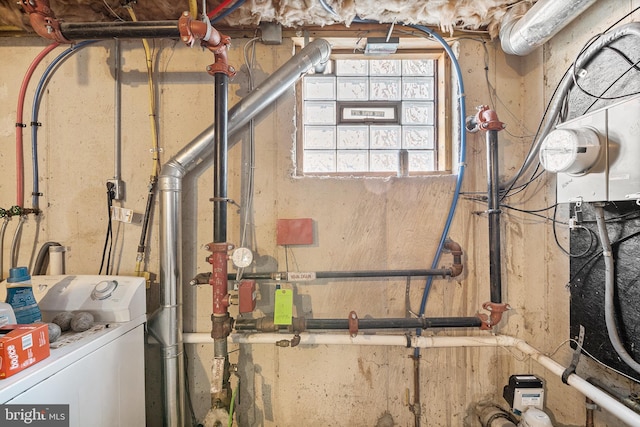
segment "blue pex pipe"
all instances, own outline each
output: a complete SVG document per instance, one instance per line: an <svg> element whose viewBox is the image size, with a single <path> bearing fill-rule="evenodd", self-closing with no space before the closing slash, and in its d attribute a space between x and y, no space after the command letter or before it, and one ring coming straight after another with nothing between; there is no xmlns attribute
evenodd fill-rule
<svg viewBox="0 0 640 427"><path fill-rule="evenodd" d="M97 41L83 41L83 42L73 45L58 55L47 67L43 73L36 88L32 106L31 134L32 146L33 184L32 201L32 209L39 209L39 174L37 148L37 131L39 126L38 119L38 113L43 89L47 82L51 74L59 63L75 52Z"/></svg>
<svg viewBox="0 0 640 427"><path fill-rule="evenodd" d="M466 107L464 85L460 66L454 53L446 41L439 35L427 27L419 25L407 25L408 27L413 28L426 34L438 41L447 53L453 65L457 80L459 93L458 99L460 114L460 144L458 164L458 173L453 197L445 225L432 263L431 268L436 268L438 264L444 248L455 213L460 193L466 165L466 130L464 117L466 113ZM419 312L421 318L425 312L428 298L431 288L433 277L429 276L426 281ZM364 23L380 23L376 21L364 20L356 17L353 22ZM415 358L419 356L420 351L418 347L414 351ZM421 330L417 328L416 332L418 336L421 335Z"/></svg>
<svg viewBox="0 0 640 427"><path fill-rule="evenodd" d="M456 74L459 92L458 96L460 115L460 144L458 166L458 172L454 194L450 207L448 215L435 256L432 263L432 269L438 265L455 213L460 193L466 165L466 132L464 116L466 112L466 107L464 87L461 69L456 57L451 48L441 36L433 32L427 27L416 25L409 25L409 27L416 29L425 33L437 40L444 48L451 60ZM433 277L429 276L427 279L421 302L419 313L420 317L424 315ZM417 356L420 351L416 348ZM417 330L417 334L420 335L420 330Z"/></svg>

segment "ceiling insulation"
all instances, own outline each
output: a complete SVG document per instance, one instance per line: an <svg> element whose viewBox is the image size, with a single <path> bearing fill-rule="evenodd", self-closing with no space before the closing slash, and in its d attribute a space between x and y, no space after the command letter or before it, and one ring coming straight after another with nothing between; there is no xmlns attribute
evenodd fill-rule
<svg viewBox="0 0 640 427"><path fill-rule="evenodd" d="M244 4L221 22L223 26L251 28L257 26L262 21L279 23L286 27L321 26L336 24L350 25L356 17L389 23L400 22L438 27L445 33L451 33L455 30L487 30L493 38L497 35L501 19L510 8L518 4L525 3L529 6L537 0L418 0L325 0L326 5L333 9L335 15L327 11L319 0L247 0ZM50 6L59 20L66 22L105 22L123 20L131 20L121 0L50 0ZM181 12L189 9L189 1L161 0L140 0L130 3L140 21L177 20ZM31 32L28 19L15 0L0 0L0 27L15 27ZM208 10L212 10L221 1L207 1ZM201 1L197 0L198 4L201 8Z"/></svg>

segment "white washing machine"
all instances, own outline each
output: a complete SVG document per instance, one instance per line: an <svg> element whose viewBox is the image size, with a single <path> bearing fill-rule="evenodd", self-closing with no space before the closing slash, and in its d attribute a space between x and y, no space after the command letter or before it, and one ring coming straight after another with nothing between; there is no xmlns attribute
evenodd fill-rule
<svg viewBox="0 0 640 427"><path fill-rule="evenodd" d="M146 319L145 279L140 277L63 275L59 276L32 276L33 291L43 315L43 321L50 322L57 313L64 311L84 311L92 313L96 322L90 330L78 333L64 333L59 340L51 344L51 353L49 357L6 379L0 379L0 404L69 404L69 427L99 426L104 427L145 427L144 328ZM6 289L4 282L0 288L0 301L5 301Z"/></svg>

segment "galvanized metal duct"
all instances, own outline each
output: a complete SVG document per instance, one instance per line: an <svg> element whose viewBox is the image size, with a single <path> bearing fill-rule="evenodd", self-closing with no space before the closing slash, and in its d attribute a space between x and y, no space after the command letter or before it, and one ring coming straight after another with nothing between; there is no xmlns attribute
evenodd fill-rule
<svg viewBox="0 0 640 427"><path fill-rule="evenodd" d="M597 0L573 0L569 1L547 0L539 0L533 7L522 16L518 8L512 8L504 17L499 36L502 48L505 53L513 55L526 56L545 43L590 6Z"/></svg>
<svg viewBox="0 0 640 427"><path fill-rule="evenodd" d="M163 407L164 426L182 427L184 414L184 368L183 363L182 272L181 234L182 212L182 180L201 163L212 164L214 126L210 126L163 166L158 184L160 192L160 307L149 319L149 332L162 344L163 362ZM310 43L231 109L228 118L228 132L230 138L254 117L272 103L305 73L315 67L328 61L331 50L330 44L326 40L319 39ZM230 139L229 148L237 142Z"/></svg>

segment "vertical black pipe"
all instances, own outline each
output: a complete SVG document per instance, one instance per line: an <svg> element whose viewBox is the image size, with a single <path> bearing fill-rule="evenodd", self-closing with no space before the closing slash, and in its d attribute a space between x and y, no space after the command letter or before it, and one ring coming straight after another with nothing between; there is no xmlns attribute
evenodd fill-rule
<svg viewBox="0 0 640 427"><path fill-rule="evenodd" d="M214 226L214 243L225 243L227 240L227 161L228 139L228 76L223 73L215 73L215 121L214 125L215 133L214 142L215 146L214 151L214 206L213 210Z"/></svg>
<svg viewBox="0 0 640 427"><path fill-rule="evenodd" d="M501 270L500 219L499 181L498 138L498 131L494 130L488 130L486 134L487 146L487 168L488 190L488 212L489 234L490 285L490 298L492 303L502 303Z"/></svg>

